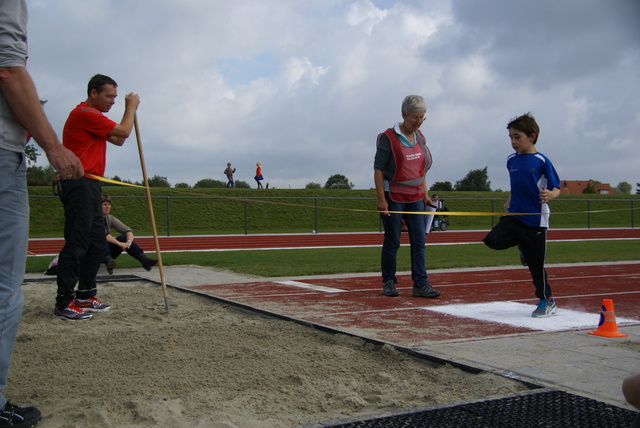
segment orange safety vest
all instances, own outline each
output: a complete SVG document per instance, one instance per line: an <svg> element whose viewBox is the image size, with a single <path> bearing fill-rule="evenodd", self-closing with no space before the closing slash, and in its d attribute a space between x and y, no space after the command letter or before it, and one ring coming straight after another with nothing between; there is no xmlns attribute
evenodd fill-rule
<svg viewBox="0 0 640 428"><path fill-rule="evenodd" d="M388 129L385 132L390 141L396 168L395 173L392 179L389 183L389 195L392 200L398 202L413 202L424 199L424 183L426 175L432 164L432 159L431 154L426 144L426 139L419 129L416 133L417 138L416 144L412 147L407 147L402 144L393 129Z"/></svg>

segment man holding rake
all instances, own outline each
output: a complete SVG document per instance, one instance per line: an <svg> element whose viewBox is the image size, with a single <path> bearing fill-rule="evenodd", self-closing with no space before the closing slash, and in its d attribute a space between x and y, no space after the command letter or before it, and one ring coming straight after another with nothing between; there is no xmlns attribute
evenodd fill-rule
<svg viewBox="0 0 640 428"><path fill-rule="evenodd" d="M101 183L93 177L103 177L106 160L106 142L122 146L131 133L134 125L135 115L140 99L138 94L130 93L125 96L125 110L121 122L117 123L104 116L115 103L117 95L117 83L108 76L97 74L89 82L87 92L88 98L71 111L63 130L63 145L78 156L86 173L84 177L74 180L68 180L63 177L58 182L59 197L64 206L65 221L64 230L65 244L60 253L58 266L56 303L53 316L65 320L86 320L92 317L91 312L103 312L110 309L110 305L101 302L97 297L96 277L104 255L105 239L101 200Z"/></svg>

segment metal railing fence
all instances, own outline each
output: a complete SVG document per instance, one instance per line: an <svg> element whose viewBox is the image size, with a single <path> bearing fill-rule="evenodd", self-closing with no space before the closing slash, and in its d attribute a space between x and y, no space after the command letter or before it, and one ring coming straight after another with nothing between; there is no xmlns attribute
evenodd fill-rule
<svg viewBox="0 0 640 428"><path fill-rule="evenodd" d="M151 196L158 233L170 235L229 234L355 232L382 231L375 198L297 197L261 197L227 198L203 196ZM551 201L551 226L555 228L582 228L635 227L636 212L640 199L559 199ZM112 196L113 204L112 212L140 235L151 233L145 196ZM57 197L30 195L32 229L51 227L43 223L52 222L62 228L63 222L63 209ZM450 198L444 200L446 208L453 212L463 212L498 213L503 212L504 199L488 198ZM456 216L449 216L449 230L490 229L499 220L499 216Z"/></svg>

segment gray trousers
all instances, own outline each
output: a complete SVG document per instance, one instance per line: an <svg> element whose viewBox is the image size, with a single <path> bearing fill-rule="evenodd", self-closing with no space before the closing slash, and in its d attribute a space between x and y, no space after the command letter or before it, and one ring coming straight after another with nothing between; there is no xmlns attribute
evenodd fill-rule
<svg viewBox="0 0 640 428"><path fill-rule="evenodd" d="M24 154L0 149L0 409L6 404L6 399L2 393L5 387L12 354L16 338L22 310L23 296L21 287L24 277L28 242L29 208L26 181L26 164Z"/></svg>

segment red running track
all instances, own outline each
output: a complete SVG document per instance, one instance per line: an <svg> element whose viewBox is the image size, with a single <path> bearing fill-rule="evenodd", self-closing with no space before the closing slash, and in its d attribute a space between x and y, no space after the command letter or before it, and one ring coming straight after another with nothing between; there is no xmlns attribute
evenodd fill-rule
<svg viewBox="0 0 640 428"><path fill-rule="evenodd" d="M531 319L530 314L536 305L530 274L527 268L471 270L447 270L428 273L430 281L443 294L437 299L411 298L412 281L409 275L398 275L399 297L383 297L381 290L381 278L377 276L361 276L309 277L295 281L282 281L267 279L249 283L202 285L183 287L225 301L311 323L344 332L410 348L427 348L430 343L442 341L461 341L545 331L545 325L558 323L587 312L587 323L561 329L565 330L584 329L594 330L598 324L602 298L615 299L615 312L618 319L626 319L625 325L640 325L640 290L637 286L640 276L640 262L602 265L556 266L546 267L559 309L558 315L547 319ZM522 304L517 315L523 320L534 320L534 326L511 325L502 317L508 315L500 311L488 318L476 319L437 312L432 310L450 305L488 304Z"/></svg>
<svg viewBox="0 0 640 428"><path fill-rule="evenodd" d="M528 319L535 303L529 270L520 266L516 269L454 270L429 273L431 283L444 294L438 299L411 298L411 277L399 274L400 298L382 297L380 276L351 275L280 282L270 279L247 283L221 284L184 287L222 300L349 333L411 348L424 348L437 341L458 341L537 332L531 328L505 323L498 319L480 320L444 314L430 309L450 305L471 305L481 303L521 303L525 305L522 318ZM640 290L637 285L640 280L640 262L584 266L551 266L547 268L555 297L561 310L560 321L570 310L594 314L589 326L597 326L602 298L615 298L616 315L632 320L632 324L640 324ZM378 246L382 245L383 233L370 233L244 235L159 237L160 248L165 251L239 250L243 249ZM548 240L640 239L640 229L554 229L549 231ZM481 241L487 231L449 231L431 233L427 239L429 244L476 243ZM57 254L64 242L61 238L29 241L29 250L36 254ZM154 248L153 238L141 237L135 239L144 248ZM408 235L402 234L403 243L408 243Z"/></svg>
<svg viewBox="0 0 640 428"><path fill-rule="evenodd" d="M383 234L379 232L369 233L330 233L308 234L272 234L240 235L222 235L159 237L158 240L161 251L211 251L259 249L353 247L376 246L382 245ZM566 240L629 239L640 239L640 228L632 229L552 229L547 233L550 241ZM441 232L431 232L426 239L429 244L479 243L488 231L451 231ZM30 239L28 250L32 255L55 255L59 253L64 244L64 239ZM137 237L136 242L148 251L155 248L154 237ZM408 234L402 234L402 244L408 244Z"/></svg>

